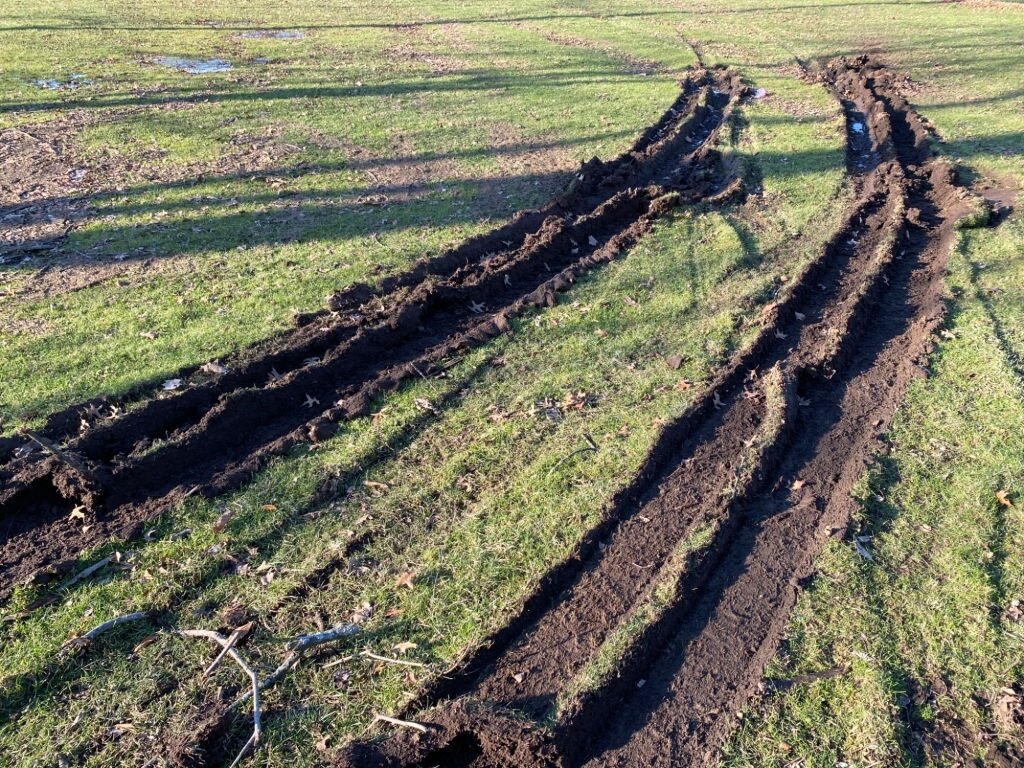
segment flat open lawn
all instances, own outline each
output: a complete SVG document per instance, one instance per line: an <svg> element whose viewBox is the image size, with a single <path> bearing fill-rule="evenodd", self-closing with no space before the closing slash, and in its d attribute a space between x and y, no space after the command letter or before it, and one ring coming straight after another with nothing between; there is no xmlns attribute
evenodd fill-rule
<svg viewBox="0 0 1024 768"><path fill-rule="evenodd" d="M831 59L871 55L933 129L938 166L952 168L971 207L987 197L996 214L951 231L937 270L944 313L917 324L928 344L896 409L849 438L857 483L809 501L841 522L792 546L809 554L760 643L749 663L759 688L691 717L716 724L700 765L780 767L1014 765L1024 758L1024 221L1012 211L1024 182L1024 4L1005 2L530 2L390 2L23 0L0 7L0 537L65 548L31 578L6 579L0 610L0 767L229 765L252 733L251 705L225 711L249 683L228 658L204 679L216 646L171 630L251 628L238 650L262 678L289 655L288 639L347 623L357 632L314 650L262 695L262 738L244 764L292 768L349 762L348 743L376 743L397 731L376 714L424 722L456 692L554 740L566 765L648 765L616 743L591 752L563 746L602 711L610 735L654 716L633 700L674 647L708 628L724 611L683 605L718 593L714 574L735 566L725 517L680 528L660 556L630 555L635 579L593 643L564 663L556 689L502 710L475 664L502 669L522 638L606 560L685 456L733 412L720 375L774 327L773 343L803 338L771 320L824 254L855 261L861 238L845 215L863 203L865 172L852 145L866 129L820 76ZM74 462L90 436L237 370L295 335L295 317L320 312L332 291L365 282L368 300L348 305L338 323L401 305L414 290L394 283L415 264L505 225L556 196L572 201L581 162L619 157L680 98L680 80L707 66L736 72L745 93L705 85L689 107L708 111L677 205L620 248L608 229L550 252L607 247L610 255L560 287L556 298L509 314L495 332L378 391L322 438L293 441L216 492L214 436L227 454L265 425L313 419L333 402L300 389L293 408L270 414L254 396L331 362L332 346L209 399L193 428L153 430L104 455L109 497L143 498L115 482L124 467L169 455L195 456L197 479L138 519L132 535L106 528L102 504L4 502L5 461ZM743 450L707 460L723 510L748 510L780 489L803 487L783 450L777 467L757 456L826 408L788 378L782 352L742 389L765 409ZM494 289L487 300L423 315L420 331L512 305ZM923 171L904 156L903 115L888 99L891 162L910 178ZM854 304L842 341L881 334L889 318ZM869 264L863 271L866 297L913 291ZM822 317L860 298L830 281L820 287ZM139 610L149 615L69 646L103 621ZM834 384L836 399L864 368L856 350ZM914 214L889 201L911 251ZM636 186L668 184L656 157ZM878 234L877 251L901 259L899 242ZM216 63L194 74L166 57ZM582 203L564 218L594 216L601 206ZM764 521L751 511L736 518L739 532ZM54 413L70 414L70 428L55 431ZM716 173L738 180L721 195ZM539 255L531 270L557 271Z"/></svg>

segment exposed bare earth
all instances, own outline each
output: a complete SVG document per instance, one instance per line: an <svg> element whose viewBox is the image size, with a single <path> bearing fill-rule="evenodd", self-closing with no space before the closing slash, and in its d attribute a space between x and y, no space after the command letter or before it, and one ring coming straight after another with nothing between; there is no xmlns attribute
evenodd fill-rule
<svg viewBox="0 0 1024 768"><path fill-rule="evenodd" d="M521 214L511 223L382 282L375 291L361 284L328 297L329 311L303 318L301 328L228 364L227 372L181 371L185 391L151 401L123 416L101 401L73 407L51 417L43 439L61 444L47 449L21 439L0 442L0 516L2 520L0 594L32 574L44 581L49 567L111 536L132 537L142 523L192 493L217 494L242 484L272 456L283 454L298 444L322 441L334 433L339 420L367 414L372 398L396 388L405 378L443 368L453 356L511 329L510 320L531 306L548 306L581 275L617 257L647 231L654 219L682 201L706 200L730 193L737 185L711 146L741 90L737 80L721 72L701 72L686 80L677 102L621 157L606 164L594 159L583 166L570 190L540 210Z"/></svg>
<svg viewBox="0 0 1024 768"><path fill-rule="evenodd" d="M426 734L406 730L381 743L353 743L334 756L338 766L712 765L737 712L749 700L777 646L798 589L827 537L843 532L853 504L851 490L921 365L943 314L943 273L957 220L969 207L948 166L935 160L929 126L906 102L900 78L865 56L833 62L821 75L847 115L848 169L857 193L839 229L781 299L764 313L762 332L719 373L711 387L665 431L632 481L608 503L600 524L585 536L570 558L552 569L514 618L459 669L435 682L404 714L429 726ZM680 202L716 203L739 186L732 169L712 146L743 90L734 75L702 70L685 79L678 101L626 153L609 163L586 162L570 189L548 205L371 287L358 284L327 297L328 310L302 317L296 330L227 362L227 370L183 370L184 389L120 415L103 399L52 415L39 443L0 439L0 595L27 579L45 583L74 553L112 537L133 537L144 522L193 493L214 495L242 485L271 457L333 435L339 421L367 414L372 399L395 389L408 377L445 368L460 353L512 329L512 320L531 306L549 306L580 276L615 258L645 234L655 219ZM603 645L649 598L695 533L703 531L708 542L688 553L671 601L634 639L612 675L559 710L554 706L599 654ZM219 718L190 753L213 755L226 716Z"/></svg>
<svg viewBox="0 0 1024 768"><path fill-rule="evenodd" d="M967 208L947 166L934 161L928 129L900 95L898 79L866 58L836 62L823 77L845 107L849 140L848 166L860 192L838 233L768 316L760 338L721 373L711 391L669 428L633 484L614 500L604 520L523 605L520 615L456 673L437 682L406 714L432 726L426 735L402 733L381 744L353 744L337 757L340 765L503 765L512 748L497 735L512 733L511 724L552 717L554 700L595 655L605 639L645 600L671 556L695 531L711 529L711 542L690 555L670 605L637 638L611 678L573 703L551 729L531 731L513 751L516 765L712 765L736 714L755 691L765 665L774 653L801 580L811 573L813 558L829 535L843 531L852 508L851 489L929 350L931 335L943 317L942 276L956 220Z"/></svg>

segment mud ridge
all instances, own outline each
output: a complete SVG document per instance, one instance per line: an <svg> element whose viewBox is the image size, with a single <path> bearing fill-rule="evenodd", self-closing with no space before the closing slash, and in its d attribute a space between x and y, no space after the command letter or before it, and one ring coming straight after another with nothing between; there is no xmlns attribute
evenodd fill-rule
<svg viewBox="0 0 1024 768"><path fill-rule="evenodd" d="M420 718L438 727L421 738L400 737L376 746L356 745L338 755L338 765L430 765L441 754L453 765L502 765L500 758L481 749L498 723L556 721L552 730L530 732L545 751L533 750L530 765L711 765L736 713L756 690L764 666L775 652L800 581L811 573L813 559L827 536L843 530L853 505L850 493L926 354L944 310L942 275L957 218L968 209L948 167L933 161L927 125L900 96L898 78L867 57L832 63L823 76L847 113L848 166L860 193L838 233L770 315L758 340L721 373L711 390L665 433L640 475L571 558L553 571L515 619L459 670L439 681L411 708L437 705ZM608 638L647 598L673 554L698 530L710 531L710 542L689 555L669 606L632 640L613 677L557 709L556 705ZM478 727L464 721L467 702L492 713Z"/></svg>
<svg viewBox="0 0 1024 768"><path fill-rule="evenodd" d="M328 297L330 312L311 318L289 335L229 364L221 374L192 371L195 379L181 394L154 399L117 418L74 408L52 418L42 437L49 447L11 458L0 469L0 518L2 522L0 596L35 571L113 536L132 537L140 524L190 494L215 495L242 485L271 457L332 436L341 420L365 415L373 398L398 387L405 379L445 367L453 358L511 328L510 320L533 306L551 306L579 277L613 259L644 235L655 219L681 202L715 201L736 191L739 182L712 144L743 90L736 77L722 71L702 71L685 80L680 97L658 122L646 130L630 151L607 164L595 159L583 165L572 187L542 210L524 214L515 221L385 281L376 291L360 285ZM73 506L87 515L84 524L68 517Z"/></svg>

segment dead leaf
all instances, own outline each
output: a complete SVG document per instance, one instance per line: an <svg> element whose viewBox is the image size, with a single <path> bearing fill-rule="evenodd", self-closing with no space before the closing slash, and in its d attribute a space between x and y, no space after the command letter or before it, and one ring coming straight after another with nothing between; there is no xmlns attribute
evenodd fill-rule
<svg viewBox="0 0 1024 768"><path fill-rule="evenodd" d="M676 383L673 388L677 391L685 391L693 387L693 385L691 381L685 378L680 378Z"/></svg>
<svg viewBox="0 0 1024 768"><path fill-rule="evenodd" d="M673 355L666 358L665 361L668 367L673 370L678 370L681 366L683 362L683 357L679 355Z"/></svg>
<svg viewBox="0 0 1024 768"><path fill-rule="evenodd" d="M205 363L200 370L206 373L221 375L228 373L228 368L220 363L216 360Z"/></svg>
<svg viewBox="0 0 1024 768"><path fill-rule="evenodd" d="M856 551L858 555L867 560L874 563L874 558L872 554L863 546L859 540L855 539L854 542Z"/></svg>
<svg viewBox="0 0 1024 768"><path fill-rule="evenodd" d="M414 402L417 407L428 412L435 414L439 413L438 409L426 398L415 398Z"/></svg>
<svg viewBox="0 0 1024 768"><path fill-rule="evenodd" d="M221 513L221 514L212 526L214 531L219 533L225 529L237 512L232 509L228 509Z"/></svg>
<svg viewBox="0 0 1024 768"><path fill-rule="evenodd" d="M602 329L598 327L595 331L595 335L596 335L601 338L604 338L608 336L608 333Z"/></svg>
<svg viewBox="0 0 1024 768"><path fill-rule="evenodd" d="M272 512L277 510L276 504L269 503L261 505L260 510Z"/></svg>
<svg viewBox="0 0 1024 768"><path fill-rule="evenodd" d="M594 247L598 245L598 241L593 235L589 235L591 236L588 236L588 244L592 247Z"/></svg>
<svg viewBox="0 0 1024 768"><path fill-rule="evenodd" d="M1009 497L1007 491L1003 490L998 490L995 495L999 503L1004 506L1009 508L1014 506L1013 502Z"/></svg>
<svg viewBox="0 0 1024 768"><path fill-rule="evenodd" d="M84 520L86 516L84 509L84 507L80 505L76 505L71 511L69 515L70 519L75 519Z"/></svg>
<svg viewBox="0 0 1024 768"><path fill-rule="evenodd" d="M417 643L409 641L404 641L393 645L392 650L396 653L403 654L418 647Z"/></svg>
<svg viewBox="0 0 1024 768"><path fill-rule="evenodd" d="M182 385L182 379L178 378L172 378L163 381L162 386L163 391L173 391L179 389Z"/></svg>
<svg viewBox="0 0 1024 768"><path fill-rule="evenodd" d="M356 624L361 624L370 618L374 612L373 606L368 602L364 602L352 613L352 622Z"/></svg>
<svg viewBox="0 0 1024 768"><path fill-rule="evenodd" d="M795 479L791 485L791 490L797 491L804 487L806 481L799 479Z"/></svg>
<svg viewBox="0 0 1024 768"><path fill-rule="evenodd" d="M153 643L158 639L158 634L152 634L144 638L133 647L132 652L134 654Z"/></svg>
<svg viewBox="0 0 1024 768"><path fill-rule="evenodd" d="M411 571L408 571L401 574L396 580L395 584L396 588L406 587L410 590L414 588L414 583L415 573Z"/></svg>

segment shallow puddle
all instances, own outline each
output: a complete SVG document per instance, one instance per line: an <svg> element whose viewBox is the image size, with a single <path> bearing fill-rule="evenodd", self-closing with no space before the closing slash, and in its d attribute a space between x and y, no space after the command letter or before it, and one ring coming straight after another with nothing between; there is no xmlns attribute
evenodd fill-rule
<svg viewBox="0 0 1024 768"><path fill-rule="evenodd" d="M83 86L91 85L94 82L83 74L72 74L68 79L63 81L54 79L39 79L32 82L35 86L49 90L74 90Z"/></svg>
<svg viewBox="0 0 1024 768"><path fill-rule="evenodd" d="M303 39L306 37L305 33L295 30L249 30L239 34L238 37L244 39L263 39L294 40Z"/></svg>
<svg viewBox="0 0 1024 768"><path fill-rule="evenodd" d="M192 59L164 56L160 56L153 59L156 64L191 74L203 74L223 72L229 71L233 66L228 62L220 59Z"/></svg>

